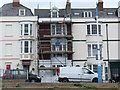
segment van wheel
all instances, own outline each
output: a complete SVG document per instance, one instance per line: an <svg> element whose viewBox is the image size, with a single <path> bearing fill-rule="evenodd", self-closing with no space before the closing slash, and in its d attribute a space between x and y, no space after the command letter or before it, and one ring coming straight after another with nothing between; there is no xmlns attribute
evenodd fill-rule
<svg viewBox="0 0 120 90"><path fill-rule="evenodd" d="M68 79L66 78L61 81L65 82L68 82Z"/></svg>
<svg viewBox="0 0 120 90"><path fill-rule="evenodd" d="M92 81L92 82L97 83L98 82L98 78L94 78Z"/></svg>

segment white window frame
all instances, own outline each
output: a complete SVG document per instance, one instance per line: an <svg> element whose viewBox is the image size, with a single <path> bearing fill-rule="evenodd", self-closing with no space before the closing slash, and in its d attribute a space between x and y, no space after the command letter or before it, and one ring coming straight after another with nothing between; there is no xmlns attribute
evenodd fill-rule
<svg viewBox="0 0 120 90"><path fill-rule="evenodd" d="M52 27L54 25L55 27L55 35L59 35L61 34L57 34L56 28L57 30L57 24L55 24L51 24L51 35L53 35L53 34L52 30L53 32ZM65 25L65 35L67 35L67 25L65 23L63 26L63 29ZM61 35L64 35L63 30L62 28ZM61 24L60 24L61 26L63 25Z"/></svg>
<svg viewBox="0 0 120 90"><path fill-rule="evenodd" d="M33 36L33 22L21 22L20 25L20 36ZM28 26L28 35L25 35L25 24L29 25ZM30 33L31 31L31 24L32 26L32 34ZM21 26L22 24L22 28ZM22 29L22 30L21 31L21 29Z"/></svg>
<svg viewBox="0 0 120 90"><path fill-rule="evenodd" d="M58 18L59 16L59 10L57 9L55 10L51 10L51 18ZM56 12L57 13L57 17L53 17L53 13Z"/></svg>
<svg viewBox="0 0 120 90"><path fill-rule="evenodd" d="M19 9L19 16L25 16L25 12L25 9ZM24 13L23 15L21 15L21 11L23 11Z"/></svg>
<svg viewBox="0 0 120 90"><path fill-rule="evenodd" d="M93 56L93 51L92 46L93 44L97 45L98 48L98 44L96 43L87 43L87 47L86 45L87 51L87 57L94 57L95 58L97 56ZM88 56L88 45L91 45L91 56ZM99 43L99 45L102 45L102 53L101 54L103 58L103 43Z"/></svg>
<svg viewBox="0 0 120 90"><path fill-rule="evenodd" d="M33 54L33 45L33 41L31 40L22 40L21 42L20 40L20 53L23 54ZM25 42L27 41L28 43L28 53L25 53ZM30 52L30 51L31 48L32 47L32 52ZM32 42L32 46L31 45L31 41Z"/></svg>
<svg viewBox="0 0 120 90"><path fill-rule="evenodd" d="M92 12L90 11L85 11L84 14L85 19L87 17L88 18L92 17ZM85 15L87 12L87 16ZM90 12L90 17L89 15Z"/></svg>
<svg viewBox="0 0 120 90"><path fill-rule="evenodd" d="M60 43L59 47L61 44L62 46L62 50L58 50L61 51L67 51L67 43ZM51 45L51 51L57 51L57 49L55 43L52 43ZM64 46L63 48L64 44L66 46L66 50L64 50ZM55 46L55 50L52 49L53 47L54 44Z"/></svg>
<svg viewBox="0 0 120 90"><path fill-rule="evenodd" d="M86 34L87 36L92 35L96 35L98 34L92 34L92 25L97 25L97 23L89 23L87 24L86 25ZM88 34L87 30L87 26L90 25L90 34ZM102 34L102 24L100 23L98 23L98 29L100 24L101 28L101 34L98 35L103 35ZM98 32L97 31L97 33L98 33Z"/></svg>

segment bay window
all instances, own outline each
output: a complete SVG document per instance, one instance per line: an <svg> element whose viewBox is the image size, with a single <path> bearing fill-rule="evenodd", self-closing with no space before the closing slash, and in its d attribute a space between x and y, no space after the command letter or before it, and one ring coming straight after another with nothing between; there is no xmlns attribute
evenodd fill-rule
<svg viewBox="0 0 120 90"><path fill-rule="evenodd" d="M89 43L91 44L87 44L87 56L90 57L97 57L95 56L99 53L98 52L97 50L98 46L95 42L95 44L93 43ZM102 44L100 44L100 57L102 57Z"/></svg>
<svg viewBox="0 0 120 90"><path fill-rule="evenodd" d="M33 36L33 23L29 22L24 22L20 23L21 28L20 33L21 36Z"/></svg>
<svg viewBox="0 0 120 90"><path fill-rule="evenodd" d="M24 54L31 53L32 55L33 51L33 41L30 41L25 40L21 41L21 53L26 53Z"/></svg>

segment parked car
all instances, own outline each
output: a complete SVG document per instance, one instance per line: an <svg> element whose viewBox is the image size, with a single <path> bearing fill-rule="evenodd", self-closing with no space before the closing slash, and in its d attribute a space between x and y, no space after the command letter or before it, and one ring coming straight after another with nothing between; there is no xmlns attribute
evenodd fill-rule
<svg viewBox="0 0 120 90"><path fill-rule="evenodd" d="M41 82L41 78L38 76L31 73L26 73L28 72L21 69L13 69L11 70L6 70L2 78L4 79L2 80L10 79L14 80L17 79L22 80L22 79L26 81L33 82Z"/></svg>
<svg viewBox="0 0 120 90"><path fill-rule="evenodd" d="M98 82L98 75L99 74L95 73L87 68L83 67L61 67L59 68L59 72L58 81L61 82L70 82L68 81L77 82Z"/></svg>

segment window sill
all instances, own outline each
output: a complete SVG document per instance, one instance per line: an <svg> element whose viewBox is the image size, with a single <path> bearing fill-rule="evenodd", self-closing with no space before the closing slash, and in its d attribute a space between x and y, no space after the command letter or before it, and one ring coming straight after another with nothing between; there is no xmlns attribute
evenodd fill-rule
<svg viewBox="0 0 120 90"><path fill-rule="evenodd" d="M98 35L85 35L88 36L96 36ZM103 36L104 35L100 35L98 36Z"/></svg>
<svg viewBox="0 0 120 90"><path fill-rule="evenodd" d="M20 55L33 55L33 53L20 53Z"/></svg>
<svg viewBox="0 0 120 90"><path fill-rule="evenodd" d="M20 37L35 37L32 35L20 35Z"/></svg>

